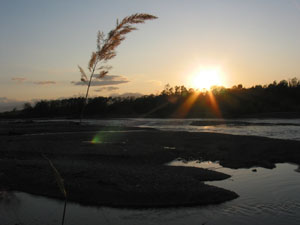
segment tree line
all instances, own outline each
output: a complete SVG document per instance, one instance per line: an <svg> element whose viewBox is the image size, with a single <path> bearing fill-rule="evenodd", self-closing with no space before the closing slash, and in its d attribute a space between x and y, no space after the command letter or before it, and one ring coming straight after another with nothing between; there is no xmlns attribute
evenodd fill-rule
<svg viewBox="0 0 300 225"><path fill-rule="evenodd" d="M271 113L278 113L285 112L300 113L300 80L294 78L287 81L283 80L277 83L276 81L268 85L258 85L247 88L240 84L229 88L215 86L209 91L199 91L181 86L172 87L168 84L160 94L154 95L153 94L140 97L99 97L89 98L85 110L85 116L91 118L137 117L176 118L208 118L217 117L232 118ZM2 118L79 118L82 107L85 103L85 97L83 97L55 100L42 100L37 102L33 105L26 103L22 110L8 112L0 114Z"/></svg>

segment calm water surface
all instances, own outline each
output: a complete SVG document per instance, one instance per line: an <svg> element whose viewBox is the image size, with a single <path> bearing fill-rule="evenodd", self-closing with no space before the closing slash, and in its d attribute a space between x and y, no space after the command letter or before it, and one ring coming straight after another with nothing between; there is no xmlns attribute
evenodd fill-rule
<svg viewBox="0 0 300 225"><path fill-rule="evenodd" d="M199 132L208 132L229 134L238 135L247 135L258 136L281 139L296 140L300 141L300 119L157 119L135 118L125 118L121 119L86 119L83 123L110 126L118 126L123 127L123 126L151 128L168 131L176 131ZM204 125L200 126L192 125L193 122L200 122L212 122L210 121L224 122L224 124L216 125ZM74 121L78 122L78 120L51 120L54 121ZM38 121L45 121L49 122L49 120L35 120Z"/></svg>
<svg viewBox="0 0 300 225"><path fill-rule="evenodd" d="M220 119L146 119L142 118L131 119L125 118L125 119L91 120L86 120L87 123L111 126L134 126L143 127L154 128L162 130L180 131L199 132L209 132L230 134L239 135L248 135L261 136L265 137L274 138L296 140L300 140L300 119L230 119L226 119L228 120ZM217 121L230 122L230 124L217 125L211 126L195 126L190 124L195 121L202 121L206 122L213 121ZM246 125L241 125L241 122L245 122L249 124Z"/></svg>
<svg viewBox="0 0 300 225"><path fill-rule="evenodd" d="M252 169L239 169L235 170L221 167L218 163L205 162L201 163L194 161L186 163L179 161L174 161L169 164L171 166L194 166L208 168L230 174L232 178L222 181L206 182L206 183L232 190L241 196L237 199L221 204L202 207L192 207L161 209L138 210L126 209L119 209L104 207L88 207L73 203L68 205L66 219L66 224L73 225L97 225L101 224L110 225L194 225L208 224L223 225L229 224L248 225L252 224L261 225L269 224L276 225L288 224L291 225L300 225L300 173L296 172L297 166L289 164L277 164L275 169L272 170L260 168L256 168L257 172L253 172ZM63 207L63 203L60 201L18 192L13 193L3 193L0 202L0 225L28 224L32 225L43 224L59 224Z"/></svg>

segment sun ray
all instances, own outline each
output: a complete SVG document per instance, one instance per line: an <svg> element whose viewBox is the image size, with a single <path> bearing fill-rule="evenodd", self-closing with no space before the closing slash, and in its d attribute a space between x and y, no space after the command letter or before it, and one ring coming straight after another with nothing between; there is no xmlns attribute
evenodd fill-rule
<svg viewBox="0 0 300 225"><path fill-rule="evenodd" d="M200 93L201 92L195 92L191 94L187 99L176 111L173 115L174 117L185 118L196 101Z"/></svg>
<svg viewBox="0 0 300 225"><path fill-rule="evenodd" d="M221 112L219 108L219 106L214 95L212 91L208 91L208 94L210 102L213 112L218 118L222 118L222 116Z"/></svg>
<svg viewBox="0 0 300 225"><path fill-rule="evenodd" d="M196 91L187 98L178 108L173 114L172 117L181 118L185 118L188 114L197 100L201 93L202 92ZM214 95L212 91L208 91L207 90L206 95L208 99L209 105L211 109L213 114L218 118L222 118L222 114L215 96Z"/></svg>

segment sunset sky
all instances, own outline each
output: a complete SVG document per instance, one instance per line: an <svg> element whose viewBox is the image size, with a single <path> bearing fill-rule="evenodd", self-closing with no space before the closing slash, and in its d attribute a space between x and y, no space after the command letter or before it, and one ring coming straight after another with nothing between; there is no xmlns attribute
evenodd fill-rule
<svg viewBox="0 0 300 225"><path fill-rule="evenodd" d="M264 84L300 76L300 1L296 0L153 0L110 0L80 1L62 0L58 1L28 0L1 0L0 8L0 110L29 101L41 99L52 99L77 96L82 96L86 90L84 86L75 84L80 80L80 74L76 65L86 68L92 51L96 50L96 35L98 30L108 32L115 26L116 20L135 13L150 13L160 18L137 26L140 30L130 33L117 50L117 56L109 62L113 68L102 86L93 86L90 95L94 96L130 93L155 94L160 92L166 83L195 88L202 87L196 82L205 82L195 77L202 71L208 77L217 70L219 78L217 84L229 87L240 83L247 87L257 84Z"/></svg>

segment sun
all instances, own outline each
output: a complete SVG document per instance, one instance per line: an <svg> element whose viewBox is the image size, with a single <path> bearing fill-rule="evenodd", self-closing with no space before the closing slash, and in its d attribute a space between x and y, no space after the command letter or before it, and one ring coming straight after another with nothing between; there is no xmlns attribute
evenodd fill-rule
<svg viewBox="0 0 300 225"><path fill-rule="evenodd" d="M218 68L200 68L202 69L198 69L195 73L194 72L190 79L190 84L193 88L201 90L205 89L209 91L212 86L220 86L224 85L223 76L222 71Z"/></svg>

